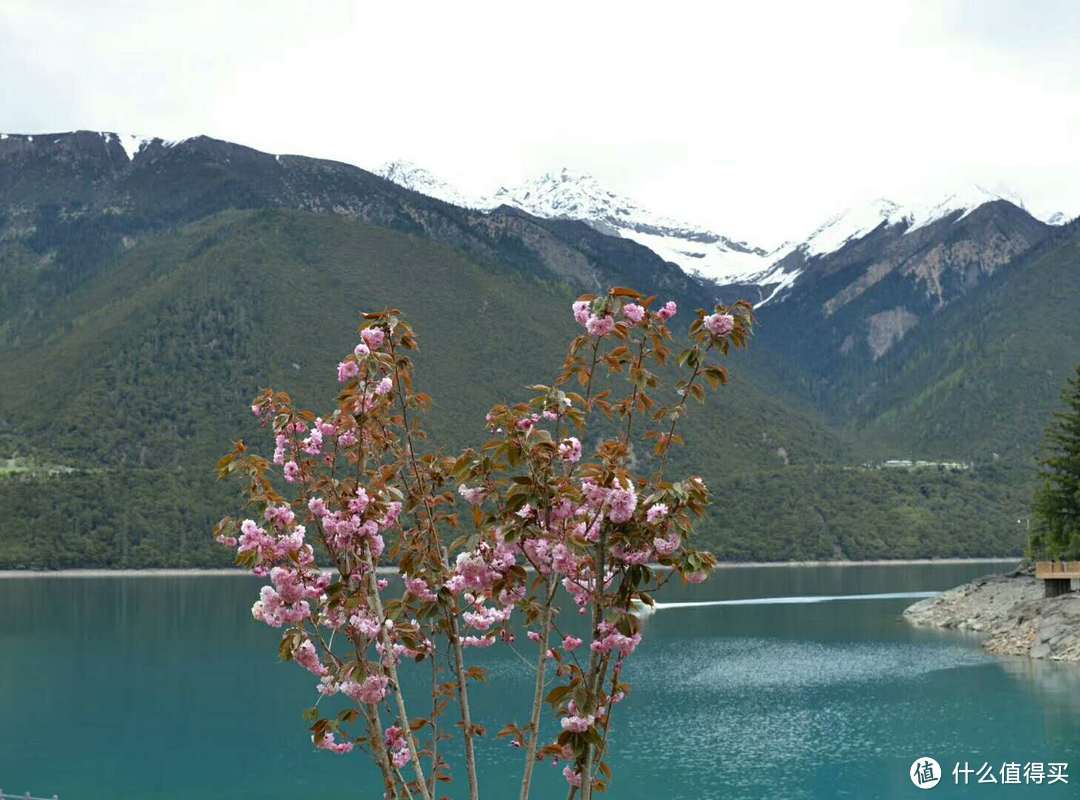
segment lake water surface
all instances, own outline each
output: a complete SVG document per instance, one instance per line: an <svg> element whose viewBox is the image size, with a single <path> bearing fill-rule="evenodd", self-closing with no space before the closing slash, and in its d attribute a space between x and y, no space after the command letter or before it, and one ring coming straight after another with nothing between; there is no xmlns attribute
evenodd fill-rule
<svg viewBox="0 0 1080 800"><path fill-rule="evenodd" d="M1047 798L1080 796L1080 667L987 657L972 636L908 627L899 615L916 598L902 595L941 590L1006 565L972 564L824 567L755 567L719 570L710 582L696 587L672 586L657 599L666 604L647 622L646 637L627 670L634 691L615 712L612 799L649 800L958 797ZM313 678L293 665L276 663L277 631L253 623L248 612L260 583L244 577L11 578L0 582L0 787L9 792L76 798L268 798L376 798L381 795L362 754L340 757L313 751L300 712L314 701ZM493 732L509 721L523 722L533 678L516 655L498 647L473 656L490 670L489 682L475 689L475 716ZM952 785L951 767L957 762L1000 767L1003 762L1069 762L1070 783L1051 786ZM487 740L480 754L487 798L515 797L521 754L501 741ZM914 758L930 754L945 766L946 779L928 794L915 788L906 775ZM537 800L565 797L565 784L556 768L539 765Z"/></svg>

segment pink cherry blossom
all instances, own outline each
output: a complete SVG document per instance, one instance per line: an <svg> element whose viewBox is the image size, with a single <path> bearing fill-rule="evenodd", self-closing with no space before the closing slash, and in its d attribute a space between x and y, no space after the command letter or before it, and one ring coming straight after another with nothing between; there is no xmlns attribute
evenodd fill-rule
<svg viewBox="0 0 1080 800"><path fill-rule="evenodd" d="M310 639L306 639L293 651L293 658L298 664L317 676L322 676L327 674L328 670L321 662L315 647Z"/></svg>
<svg viewBox="0 0 1080 800"><path fill-rule="evenodd" d="M290 483L296 483L300 481L301 477L301 471L299 466L296 461L290 460L283 466L285 480Z"/></svg>
<svg viewBox="0 0 1080 800"><path fill-rule="evenodd" d="M677 551L681 543L680 535L676 531L672 531L667 537L662 538L658 537L653 539L653 546L658 556L665 557L672 555Z"/></svg>
<svg viewBox="0 0 1080 800"><path fill-rule="evenodd" d="M672 318L677 312L677 305L673 300L667 301L663 307L656 312L658 317L665 322Z"/></svg>
<svg viewBox="0 0 1080 800"><path fill-rule="evenodd" d="M624 523L631 519L637 504L637 497L633 481L627 479L625 487L620 483L609 492L608 499L609 507L608 518L615 523Z"/></svg>
<svg viewBox="0 0 1080 800"><path fill-rule="evenodd" d="M361 337L365 345L372 351L379 349L383 344L385 337L384 331L380 328L374 328L371 327L361 330Z"/></svg>
<svg viewBox="0 0 1080 800"><path fill-rule="evenodd" d="M590 315L586 323L586 328L589 334L598 337L602 337L611 333L615 327L615 319L611 316L606 314L601 316Z"/></svg>
<svg viewBox="0 0 1080 800"><path fill-rule="evenodd" d="M412 578L406 577L404 582L408 593L415 597L423 602L435 602L437 599L437 594L433 592L426 581L422 578L416 577Z"/></svg>
<svg viewBox="0 0 1080 800"><path fill-rule="evenodd" d="M328 513L325 501L321 497L314 496L309 499L308 506L309 511L314 517L319 518L325 517Z"/></svg>
<svg viewBox="0 0 1080 800"><path fill-rule="evenodd" d="M703 318L703 326L711 333L716 336L724 336L730 333L734 327L734 317L730 314L718 314L714 313Z"/></svg>
<svg viewBox="0 0 1080 800"><path fill-rule="evenodd" d="M391 726L385 730L384 741L385 745L390 754L393 765L399 769L408 764L411 759L411 752L409 748L408 742L401 728L395 726Z"/></svg>
<svg viewBox="0 0 1080 800"><path fill-rule="evenodd" d="M359 373L359 366L356 361L350 360L346 360L339 363L337 367L337 378L339 383L345 383L355 378Z"/></svg>
<svg viewBox="0 0 1080 800"><path fill-rule="evenodd" d="M645 315L646 311L644 307L635 303L629 303L623 306L622 311L623 315L633 324L637 324L641 322Z"/></svg>
<svg viewBox="0 0 1080 800"><path fill-rule="evenodd" d="M313 738L313 742L316 748L339 754L346 754L351 752L354 747L353 743L348 741L340 742L336 742L333 731L327 731L321 738L317 740Z"/></svg>
<svg viewBox="0 0 1080 800"><path fill-rule="evenodd" d="M388 677L381 675L370 675L361 682L347 681L340 684L340 691L358 702L374 705L379 703L387 695Z"/></svg>
<svg viewBox="0 0 1080 800"><path fill-rule="evenodd" d="M582 716L577 714L567 717L563 717L560 721L562 729L579 733L588 730L595 722L595 715L586 715Z"/></svg>
<svg viewBox="0 0 1080 800"><path fill-rule="evenodd" d="M646 514L646 519L649 524L654 524L663 519L668 513L668 508L666 504L662 503L657 503L651 506L650 506Z"/></svg>
<svg viewBox="0 0 1080 800"><path fill-rule="evenodd" d="M569 463L575 463L580 460L582 453L582 446L580 440L576 437L571 436L561 441L558 449L560 458Z"/></svg>

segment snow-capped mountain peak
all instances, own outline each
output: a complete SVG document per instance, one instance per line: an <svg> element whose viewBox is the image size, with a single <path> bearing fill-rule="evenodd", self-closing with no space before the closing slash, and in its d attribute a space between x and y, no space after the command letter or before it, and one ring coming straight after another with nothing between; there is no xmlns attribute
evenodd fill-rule
<svg viewBox="0 0 1080 800"><path fill-rule="evenodd" d="M903 222L908 212L900 205L888 199L878 198L865 205L848 208L830 217L797 246L803 248L808 256L821 255L836 251L852 240L862 238L882 225L891 225Z"/></svg>
<svg viewBox="0 0 1080 800"><path fill-rule="evenodd" d="M512 188L502 187L492 196L491 201L494 206L505 204L520 208L538 216L553 218L568 218L610 223L620 225L652 221L658 219L639 208L631 201L605 189L593 176L564 168L559 171L546 173L538 178Z"/></svg>
<svg viewBox="0 0 1080 800"><path fill-rule="evenodd" d="M490 210L503 205L514 207L541 218L571 219L584 222L604 233L634 240L689 273L722 283L745 281L771 264L770 252L698 226L653 213L627 198L607 189L594 176L565 168L512 187L502 187L486 198L469 197L422 167L403 161L394 161L377 168L376 173L404 187L465 207Z"/></svg>
<svg viewBox="0 0 1080 800"><path fill-rule="evenodd" d="M905 225L905 233L913 232L952 215L957 215L954 221L958 221L986 203L1005 200L1023 208L1023 201L1017 196L1007 192L995 193L975 184L946 194L939 199L924 203L900 204L885 198L877 198L863 205L853 206L829 218L805 239L790 250L801 247L807 256L818 256L837 251L849 242L862 238L881 226Z"/></svg>
<svg viewBox="0 0 1080 800"><path fill-rule="evenodd" d="M702 226L654 213L636 202L605 187L594 175L563 168L515 186L502 187L488 197L468 196L422 167L403 161L393 161L377 169L378 174L405 187L465 207L488 210L504 205L514 207L538 217L579 220L602 232L636 241L691 274L723 284L755 284L773 288L768 299L781 296L801 275L806 260L831 254L885 226L906 235L946 218L958 221L987 203L1004 199L1022 208L1024 203L1012 193L991 191L975 183L926 202L902 204L883 197L852 206L832 216L806 236L769 251L723 235ZM1067 220L1059 214L1045 220L1050 224L1061 224Z"/></svg>
<svg viewBox="0 0 1080 800"><path fill-rule="evenodd" d="M912 207L908 214L911 223L908 232L916 230L957 212L962 212L955 221L963 218L984 204L1000 200L1006 200L1021 208L1025 207L1021 198L1010 192L993 192L977 184L971 184L948 194L939 201L921 206Z"/></svg>
<svg viewBox="0 0 1080 800"><path fill-rule="evenodd" d="M425 168L405 160L393 160L385 163L373 172L399 185L422 194L465 208L486 208L489 204L483 199L470 196L460 191L450 183L437 176Z"/></svg>
<svg viewBox="0 0 1080 800"><path fill-rule="evenodd" d="M725 236L705 228L651 212L628 198L607 189L593 176L563 168L516 187L499 189L490 200L491 206L507 205L519 208L539 217L573 219L582 221L605 233L631 239L651 249L665 260L673 262L689 273L722 283L742 282L768 266L770 254L763 249Z"/></svg>

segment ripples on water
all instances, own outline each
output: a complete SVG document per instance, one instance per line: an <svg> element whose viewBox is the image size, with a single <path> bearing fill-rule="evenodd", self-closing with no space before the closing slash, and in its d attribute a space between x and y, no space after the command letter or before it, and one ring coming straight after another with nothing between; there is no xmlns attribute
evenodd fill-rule
<svg viewBox="0 0 1080 800"><path fill-rule="evenodd" d="M688 641L675 652L642 652L629 677L636 692L664 702L636 705L632 716L621 721L627 726L617 745L628 748L623 757L648 759L688 773L721 775L728 790L751 791L762 786L763 765L803 765L828 762L846 762L891 754L891 741L884 735L898 715L914 718L919 712L918 694L886 704L873 701L880 686L910 682L913 689L921 678L933 672L988 664L988 657L967 645L928 646L911 643L833 643L780 641L757 638ZM813 788L787 785L782 797L815 797ZM721 754L735 754L736 763L726 763Z"/></svg>

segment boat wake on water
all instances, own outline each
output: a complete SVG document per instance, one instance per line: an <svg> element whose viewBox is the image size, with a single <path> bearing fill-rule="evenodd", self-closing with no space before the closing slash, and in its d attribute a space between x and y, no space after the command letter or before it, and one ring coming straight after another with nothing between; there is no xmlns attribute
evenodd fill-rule
<svg viewBox="0 0 1080 800"><path fill-rule="evenodd" d="M641 603L635 603L635 613L648 615L657 611L682 608L721 606L769 605L792 604L807 604L838 601L906 599L915 599L931 597L941 593L937 591L923 591L919 592L902 592L834 595L787 596L701 601L671 602L658 602L651 607Z"/></svg>

